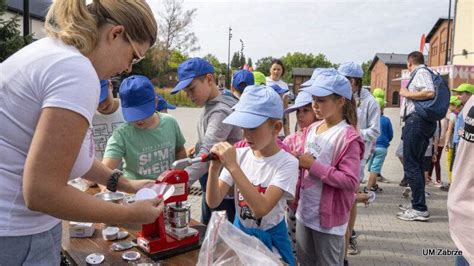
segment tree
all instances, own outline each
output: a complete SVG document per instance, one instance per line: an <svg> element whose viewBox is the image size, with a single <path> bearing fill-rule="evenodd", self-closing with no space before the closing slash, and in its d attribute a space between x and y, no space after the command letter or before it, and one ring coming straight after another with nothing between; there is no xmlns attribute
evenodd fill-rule
<svg viewBox="0 0 474 266"><path fill-rule="evenodd" d="M2 18L5 12L6 6L5 0L0 0L0 62L2 62L11 55L26 45L32 42L33 38L32 34L23 37L19 27L18 16L5 20Z"/></svg>
<svg viewBox="0 0 474 266"><path fill-rule="evenodd" d="M240 61L241 55L240 57L240 52L235 52L232 57L230 65L231 67L231 69L238 69L242 66L241 63L241 59Z"/></svg>
<svg viewBox="0 0 474 266"><path fill-rule="evenodd" d="M226 75L227 71L227 64L223 63L220 63L216 56L215 56L211 54L208 54L203 57L203 59L204 59L213 65L213 68L214 66L216 76L218 76L221 74Z"/></svg>
<svg viewBox="0 0 474 266"><path fill-rule="evenodd" d="M239 69L243 67L246 63L246 59L244 54L241 52L240 55L240 64Z"/></svg>
<svg viewBox="0 0 474 266"><path fill-rule="evenodd" d="M249 57L247 60L247 65L250 67L254 66L253 65L252 59Z"/></svg>
<svg viewBox="0 0 474 266"><path fill-rule="evenodd" d="M289 83L292 79L292 69L296 67L301 68L321 68L336 67L336 65L331 62L327 59L325 55L320 53L316 55L311 54L313 53L307 54L299 52L295 52L293 53L288 53L283 57L281 59L284 65L286 70L284 75L283 75L282 79Z"/></svg>
<svg viewBox="0 0 474 266"><path fill-rule="evenodd" d="M260 58L256 63L256 68L255 70L263 73L265 76L269 76L271 66L271 62L273 58L270 56L262 58Z"/></svg>
<svg viewBox="0 0 474 266"><path fill-rule="evenodd" d="M188 56L182 53L178 50L173 50L171 53L171 55L167 63L168 64L167 67L170 71L176 71L179 65L183 62L188 59Z"/></svg>
<svg viewBox="0 0 474 266"><path fill-rule="evenodd" d="M372 60L368 60L368 61L363 63L362 66L362 70L363 68L364 74L362 80L362 84L365 86L370 86L371 84L371 72L369 70L370 65L372 64Z"/></svg>
<svg viewBox="0 0 474 266"><path fill-rule="evenodd" d="M157 17L160 31L159 38L159 42L161 42L165 51L170 51L179 50L184 53L193 52L201 48L197 45L197 38L194 33L189 31L191 25L197 9L195 8L188 10L184 10L183 5L183 0L164 0L162 5L164 9Z"/></svg>

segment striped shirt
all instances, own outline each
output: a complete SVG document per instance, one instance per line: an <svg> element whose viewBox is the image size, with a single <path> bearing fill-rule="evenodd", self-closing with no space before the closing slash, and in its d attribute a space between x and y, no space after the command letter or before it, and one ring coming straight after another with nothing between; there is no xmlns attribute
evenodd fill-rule
<svg viewBox="0 0 474 266"><path fill-rule="evenodd" d="M420 65L415 68L414 72L416 71L415 75L412 81L409 85L407 89L411 92L418 92L427 90L430 91L435 91L432 78L430 72L423 68L427 67L424 65ZM414 100L406 98L404 100L405 117L415 112Z"/></svg>

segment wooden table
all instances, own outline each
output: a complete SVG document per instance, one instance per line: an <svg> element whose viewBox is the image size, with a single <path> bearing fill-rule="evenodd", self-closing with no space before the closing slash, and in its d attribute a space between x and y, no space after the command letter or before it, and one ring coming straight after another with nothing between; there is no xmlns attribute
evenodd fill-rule
<svg viewBox="0 0 474 266"><path fill-rule="evenodd" d="M129 236L125 239L113 241L107 241L102 238L101 231L105 226L104 224L96 224L96 229L92 237L88 238L69 238L69 222L65 221L63 223L62 236L62 249L64 254L71 263L75 265L86 265L85 258L92 253L101 253L106 257L102 265L122 265L128 263L122 259L122 254L126 251L112 251L110 247L112 243L120 241L131 241L136 239L137 232L141 230L141 225L125 225L119 226L121 230L125 230L129 232ZM187 252L168 259L158 261L154 261L144 253L137 247L128 250L137 251L141 254L141 258L133 263L150 263L164 265L194 265L197 263L199 254L199 249ZM193 226L205 227L205 226L194 220L189 223ZM86 192L93 195L96 190L90 190Z"/></svg>

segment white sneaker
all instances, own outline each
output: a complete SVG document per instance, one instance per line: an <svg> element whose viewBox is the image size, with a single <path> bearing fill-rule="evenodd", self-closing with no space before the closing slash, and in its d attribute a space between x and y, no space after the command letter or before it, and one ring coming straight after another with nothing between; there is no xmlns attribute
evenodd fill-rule
<svg viewBox="0 0 474 266"><path fill-rule="evenodd" d="M397 213L397 216L399 216L403 214L406 210L412 209L412 207L411 203L407 204L399 204L398 207L401 211Z"/></svg>
<svg viewBox="0 0 474 266"><path fill-rule="evenodd" d="M428 221L430 216L430 215L428 211L418 211L413 209L409 209L405 211L400 215L397 215L397 218L401 220L410 221Z"/></svg>

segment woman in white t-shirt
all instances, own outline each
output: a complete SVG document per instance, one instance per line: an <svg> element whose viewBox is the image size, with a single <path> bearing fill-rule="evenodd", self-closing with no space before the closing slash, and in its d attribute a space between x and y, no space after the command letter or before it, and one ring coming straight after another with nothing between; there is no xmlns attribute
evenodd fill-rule
<svg viewBox="0 0 474 266"><path fill-rule="evenodd" d="M283 106L285 110L288 108L289 102L289 96L288 94L289 88L286 82L280 79L285 73L285 68L281 60L277 59L273 59L271 63L270 76L266 78L266 85L270 86L277 85L278 90L277 93L279 93L282 98L283 102ZM279 137L282 139L290 134L289 123L289 115L285 113L283 120L283 128L281 132L280 130Z"/></svg>
<svg viewBox="0 0 474 266"><path fill-rule="evenodd" d="M61 235L61 220L113 223L133 223L140 224L153 222L164 207L156 200L143 201L130 205L122 205L105 202L67 185L68 179L82 176L92 181L106 185L112 190L134 192L150 181L133 182L121 177L120 171L112 171L94 159L94 145L92 133L92 119L99 102L100 80L131 70L131 65L142 59L149 47L155 42L157 35L157 26L151 10L144 1L95 1L86 7L84 0L57 0L52 3L46 18L45 27L48 36L31 44L12 55L0 65L0 127L0 181L2 188L0 195L0 261L6 265L34 264L45 265L58 265L60 261Z"/></svg>

